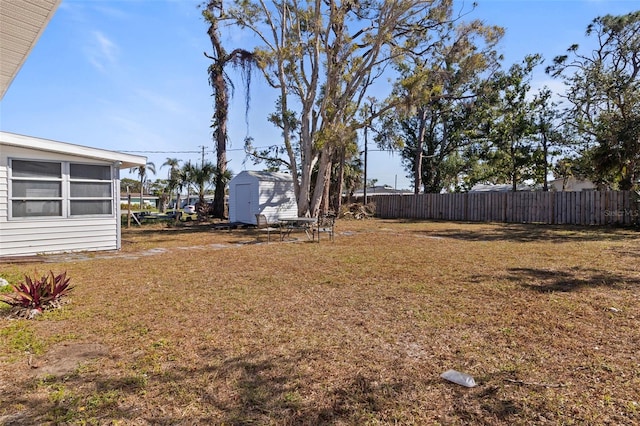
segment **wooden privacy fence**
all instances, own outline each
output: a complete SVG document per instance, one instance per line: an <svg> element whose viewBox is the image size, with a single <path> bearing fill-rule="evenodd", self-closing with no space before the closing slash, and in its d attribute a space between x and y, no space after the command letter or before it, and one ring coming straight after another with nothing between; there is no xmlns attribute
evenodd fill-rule
<svg viewBox="0 0 640 426"><path fill-rule="evenodd" d="M521 223L569 224L576 225L606 225L610 224L625 225L640 223L639 195L631 191L583 191L579 192L494 192L404 195L372 195L367 200L376 204L376 217L387 218L435 219L440 220Z"/></svg>

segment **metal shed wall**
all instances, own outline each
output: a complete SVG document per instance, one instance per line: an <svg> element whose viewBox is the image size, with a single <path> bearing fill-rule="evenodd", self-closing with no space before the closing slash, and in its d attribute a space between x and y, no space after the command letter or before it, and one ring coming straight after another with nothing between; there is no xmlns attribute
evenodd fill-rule
<svg viewBox="0 0 640 426"><path fill-rule="evenodd" d="M277 222L279 217L297 217L297 206L293 181L290 175L283 173L243 171L231 180L229 184L229 218L231 222L238 222L255 224L255 214L264 214L270 223Z"/></svg>

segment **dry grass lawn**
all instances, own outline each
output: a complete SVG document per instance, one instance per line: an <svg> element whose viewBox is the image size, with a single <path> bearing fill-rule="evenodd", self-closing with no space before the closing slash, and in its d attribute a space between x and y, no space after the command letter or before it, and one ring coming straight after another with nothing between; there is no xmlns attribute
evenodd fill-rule
<svg viewBox="0 0 640 426"><path fill-rule="evenodd" d="M25 273L67 270L75 286L70 303L31 321L0 318L0 424L246 425L481 424L636 424L640 422L640 233L634 230L516 225L386 221L338 221L335 243L278 242L256 244L256 235L244 230L214 231L197 225L172 228L161 225L123 230L123 250L119 253L48 258L48 263L0 264L0 276L14 280ZM472 374L479 386L467 389L438 377L449 368ZM67 371L53 369L67 359Z"/></svg>

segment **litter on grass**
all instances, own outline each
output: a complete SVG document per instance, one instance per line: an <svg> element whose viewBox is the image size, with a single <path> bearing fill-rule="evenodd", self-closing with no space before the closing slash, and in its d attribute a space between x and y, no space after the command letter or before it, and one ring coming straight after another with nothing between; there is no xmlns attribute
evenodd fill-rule
<svg viewBox="0 0 640 426"><path fill-rule="evenodd" d="M476 386L476 383L473 377L464 373L462 373L452 369L450 369L441 374L440 377L444 379L463 386L471 388Z"/></svg>

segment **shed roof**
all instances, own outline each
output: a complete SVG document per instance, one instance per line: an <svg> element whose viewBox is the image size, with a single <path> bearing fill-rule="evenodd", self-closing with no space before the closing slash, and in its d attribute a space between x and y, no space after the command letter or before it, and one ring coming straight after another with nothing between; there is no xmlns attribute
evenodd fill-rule
<svg viewBox="0 0 640 426"><path fill-rule="evenodd" d="M244 171L240 173L245 173L262 181L288 181L286 182L292 181L292 176L287 173L278 172L256 171Z"/></svg>
<svg viewBox="0 0 640 426"><path fill-rule="evenodd" d="M72 155L101 160L120 162L120 168L124 169L146 164L146 157L128 154L124 153L61 142L5 132L0 132L0 145L6 145L42 151Z"/></svg>
<svg viewBox="0 0 640 426"><path fill-rule="evenodd" d="M12 81L15 77L60 4L62 0L19 0L15 1L0 1L0 98L1 100Z"/></svg>

